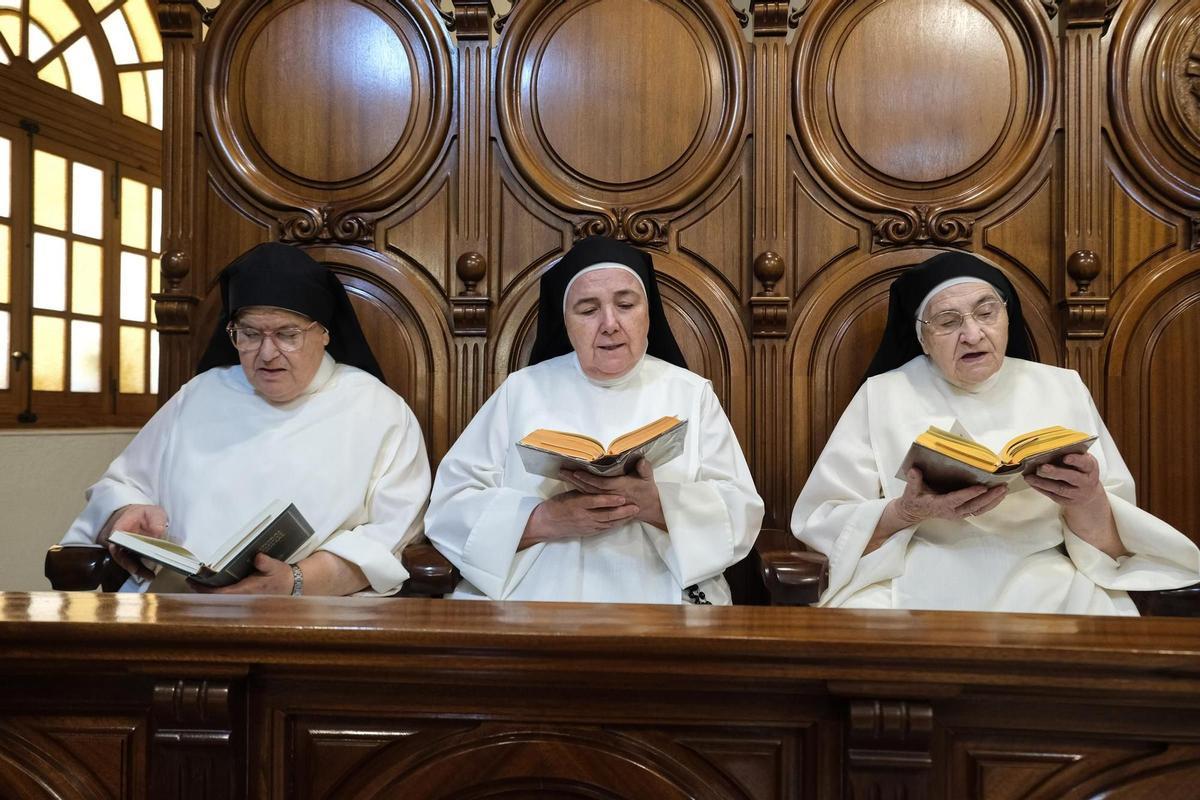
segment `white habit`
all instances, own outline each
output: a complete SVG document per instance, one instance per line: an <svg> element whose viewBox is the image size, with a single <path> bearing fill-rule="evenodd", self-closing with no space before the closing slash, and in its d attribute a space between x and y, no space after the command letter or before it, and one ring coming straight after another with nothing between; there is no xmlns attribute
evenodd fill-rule
<svg viewBox="0 0 1200 800"><path fill-rule="evenodd" d="M396 592L407 576L398 556L403 545L418 535L430 485L430 469L418 422L403 400L374 377L352 366L335 363L328 353L306 392L290 402L272 405L255 392L240 366L211 369L190 380L157 412L87 494L88 503L61 543L91 543L114 510L129 504L159 504L167 511L170 537L204 560L273 500L294 503L316 532L318 547L360 567L375 594ZM130 579L122 589L146 591L147 584Z"/></svg>
<svg viewBox="0 0 1200 800"><path fill-rule="evenodd" d="M494 392L447 454L438 469L426 523L426 535L460 569L465 579L454 596L523 600L550 600L679 604L687 601L683 589L695 583L713 604L731 602L722 571L745 556L760 530L763 508L736 437L707 379L648 355L618 382L597 383L586 377L573 352L515 372ZM653 470L670 534L637 520L594 536L539 543L518 552L517 547L530 514L543 500L572 488L564 483L525 472L515 443L537 427L581 433L606 443L618 436L667 414L689 420L684 453Z"/></svg>
<svg viewBox="0 0 1200 800"><path fill-rule="evenodd" d="M1075 371L1007 357L999 372L974 391L960 389L946 381L924 355L898 369L870 378L852 400L832 434L795 505L790 528L803 543L829 557L830 583L821 605L849 607L1049 612L1089 614L1138 614L1126 591L1174 588L1200 582L1200 550L1182 533L1135 505L1134 483L1086 388ZM1130 555L1114 560L1070 532L1057 504L1029 488L1009 495L990 512L958 521L929 520L894 534L870 555L862 553L887 503L902 494L906 483L894 477L914 438L932 425L948 430L957 421L978 441L997 452L1014 436L1042 427L1061 425L1100 437L1089 451L1098 461L1120 537Z"/></svg>

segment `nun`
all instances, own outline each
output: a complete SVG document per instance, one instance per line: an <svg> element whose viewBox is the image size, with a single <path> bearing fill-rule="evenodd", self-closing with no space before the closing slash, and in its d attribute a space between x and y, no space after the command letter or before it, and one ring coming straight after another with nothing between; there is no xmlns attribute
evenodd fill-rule
<svg viewBox="0 0 1200 800"><path fill-rule="evenodd" d="M465 576L454 597L599 602L728 604L731 598L722 572L747 554L759 531L764 510L734 432L708 380L689 371L664 315L651 257L625 243L602 237L589 237L578 242L541 277L537 331L529 366L509 376L476 415L439 465L426 521L426 535ZM555 479L526 472L515 444L534 429L545 428L586 434L603 442L668 414L688 421L683 453L653 467L644 459L626 477L598 478L582 471L564 471Z"/></svg>
<svg viewBox="0 0 1200 800"><path fill-rule="evenodd" d="M403 400L386 386L345 291L335 275L298 248L270 242L255 247L230 264L220 275L221 315L196 373L150 420L87 493L87 505L62 540L62 544L102 543L132 575L122 590L147 591L150 576L144 565L107 538L117 528L181 543L203 560L273 501L294 503L315 531L307 556L292 566L258 554L253 575L219 592L295 595L391 594L408 578L398 555L404 544L418 536L431 482L428 460L418 422Z"/></svg>
<svg viewBox="0 0 1200 800"><path fill-rule="evenodd" d="M892 284L886 330L863 383L833 431L794 506L790 527L799 540L830 559L829 588L820 601L824 606L1137 615L1127 591L1177 588L1200 581L1200 551L1185 535L1136 506L1133 480L1078 373L1033 361L1018 296L1002 272L972 254L942 253L905 272ZM1055 424L1099 436L1088 452L1040 466L1022 490L976 486L940 494L927 487L918 468L895 477L913 440L931 425L948 430L958 425L971 437L995 451L1016 435Z"/></svg>

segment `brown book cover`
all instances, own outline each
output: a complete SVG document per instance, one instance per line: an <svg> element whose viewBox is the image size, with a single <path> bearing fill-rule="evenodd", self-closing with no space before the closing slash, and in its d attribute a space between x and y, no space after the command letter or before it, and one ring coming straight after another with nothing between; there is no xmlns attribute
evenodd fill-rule
<svg viewBox="0 0 1200 800"><path fill-rule="evenodd" d="M292 563L303 550L313 536L313 529L294 505L275 502L258 514L240 531L222 545L206 563L182 545L166 540L123 531L113 531L109 540L143 557L167 567L194 581L212 587L221 587L238 582L252 573L254 557L261 551L280 561Z"/></svg>

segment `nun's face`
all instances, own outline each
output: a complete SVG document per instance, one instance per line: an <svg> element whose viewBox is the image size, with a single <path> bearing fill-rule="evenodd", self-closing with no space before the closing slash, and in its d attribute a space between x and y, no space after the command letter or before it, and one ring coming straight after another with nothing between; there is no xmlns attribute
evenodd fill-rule
<svg viewBox="0 0 1200 800"><path fill-rule="evenodd" d="M282 309L269 307L252 307L239 312L235 323L237 327L272 335L263 335L258 349L239 352L240 362L249 382L258 393L272 403L284 403L295 399L309 386L320 366L329 338L328 331L303 315ZM282 333L288 340L294 340L293 333L304 330L300 337L301 343L298 349L288 352L279 347L275 336Z"/></svg>
<svg viewBox="0 0 1200 800"><path fill-rule="evenodd" d="M928 304L923 316L924 320L932 320L940 313L951 311L963 314L962 325L952 332L935 333L936 325L921 325L921 343L925 352L949 382L962 388L968 388L982 382L997 372L1002 365L1008 341L1008 316L1003 310L991 324L981 324L973 317L965 315L973 313L983 304L998 301L1000 296L991 285L980 283L967 283L949 287L933 297Z"/></svg>
<svg viewBox="0 0 1200 800"><path fill-rule="evenodd" d="M623 269L599 269L580 276L571 286L566 299L565 324L568 337L585 374L599 380L622 376L634 367L647 350L649 319L648 305L641 283L636 276Z"/></svg>

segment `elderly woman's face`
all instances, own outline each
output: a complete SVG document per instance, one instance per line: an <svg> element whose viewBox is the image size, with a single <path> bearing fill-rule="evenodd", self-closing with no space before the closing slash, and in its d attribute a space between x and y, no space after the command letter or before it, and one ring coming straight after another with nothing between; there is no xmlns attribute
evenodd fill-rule
<svg viewBox="0 0 1200 800"><path fill-rule="evenodd" d="M1002 365L1008 338L1008 315L1003 309L991 324L981 324L973 317L964 316L961 327L946 333L939 333L937 325L921 324L921 338L923 349L948 381L960 387L967 388L982 382L997 372ZM930 320L942 312L953 311L964 315L976 312L982 304L998 301L1000 296L991 285L980 283L967 283L949 287L933 297L924 312L923 319Z"/></svg>
<svg viewBox="0 0 1200 800"><path fill-rule="evenodd" d="M640 281L628 271L614 268L596 270L583 275L572 284L566 299L565 322L568 337L586 376L601 380L618 377L628 372L646 352L649 323L648 304Z"/></svg>
<svg viewBox="0 0 1200 800"><path fill-rule="evenodd" d="M265 334L257 349L246 351L239 350L239 360L248 380L257 392L269 401L275 403L285 403L298 397L309 385L319 369L329 337L327 330L302 315L282 309L267 307L251 307L238 313L235 323L237 327ZM289 338L297 331L305 329L299 349L289 352L280 349L275 337L280 333Z"/></svg>

